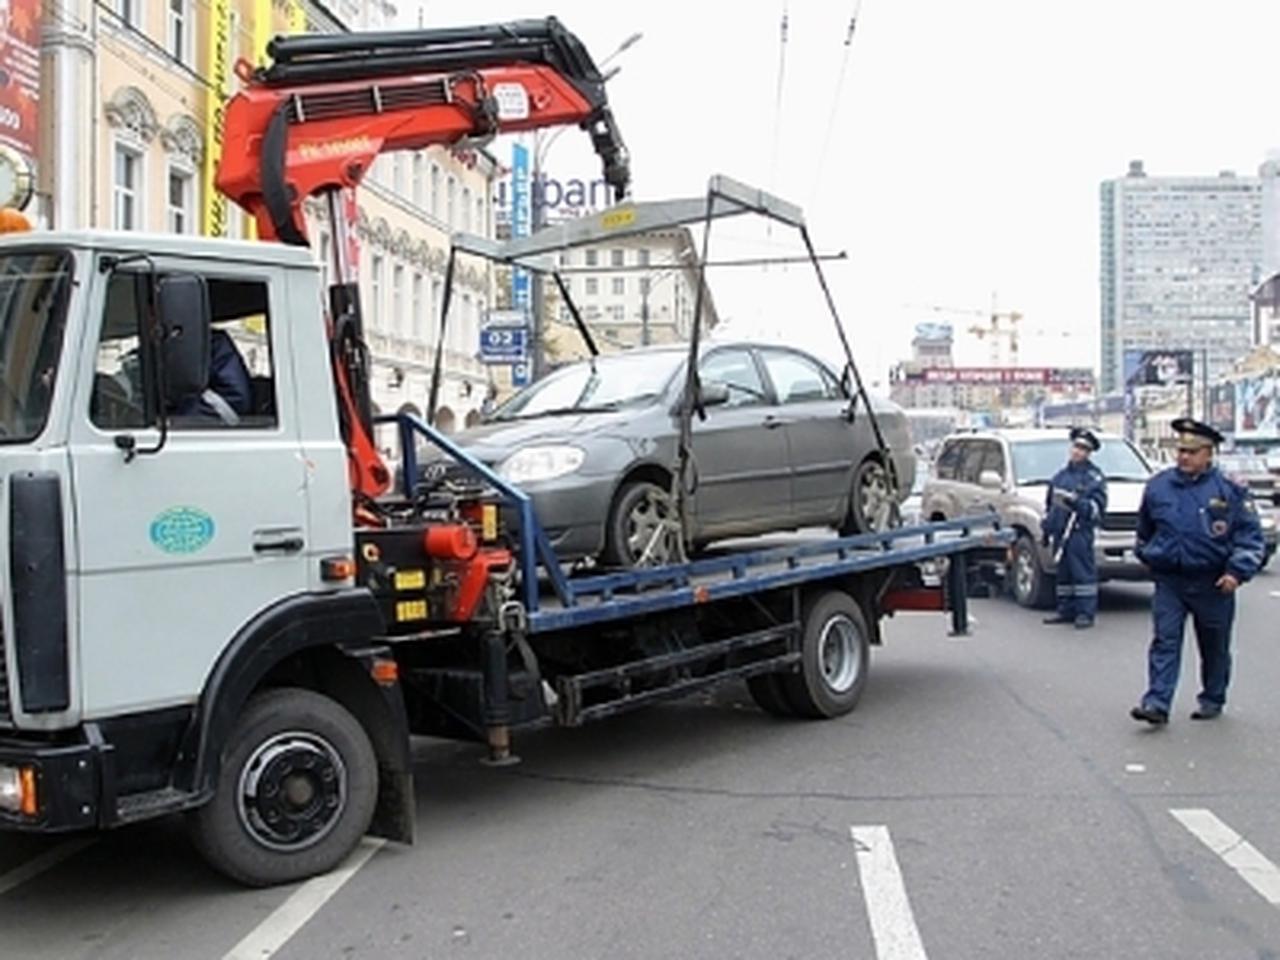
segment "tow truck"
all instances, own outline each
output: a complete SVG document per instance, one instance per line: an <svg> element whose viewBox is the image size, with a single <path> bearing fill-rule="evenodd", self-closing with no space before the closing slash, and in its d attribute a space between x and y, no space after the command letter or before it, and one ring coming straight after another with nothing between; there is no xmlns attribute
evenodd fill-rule
<svg viewBox="0 0 1280 960"><path fill-rule="evenodd" d="M290 882L335 868L366 833L409 844L416 824L409 738L429 734L481 742L488 763L513 763L512 731L547 724L573 726L730 680L744 680L764 710L790 717L838 717L857 703L884 617L902 610L949 610L954 631L966 631L967 557L1008 537L992 516L740 551L691 563L566 577L525 495L419 418L393 418L401 443L399 485L375 448L356 279L341 242L333 243L335 277L325 313L320 269L304 244L303 200L324 196L341 237L344 193L355 188L377 152L567 122L586 125L616 189L626 191L628 162L596 68L578 40L553 19L457 30L277 39L273 66L251 74L227 111L227 153L217 182L277 243L104 232L31 233L0 239L0 434L5 466L0 504L0 830L42 833L108 829L179 812L187 817L195 845L216 869L249 886ZM207 387L213 329L230 327L249 348L253 408L231 422L183 412ZM718 178L706 198L707 222L725 205L801 221L799 211L766 194ZM415 461L425 443L457 460L473 480L424 483ZM696 457L700 399L694 334L683 409L686 457ZM612 224L644 225L652 211L628 202L604 214ZM923 563L946 570L937 584L922 577ZM474 252L483 242L459 238L454 251ZM488 250L513 259L530 251Z"/></svg>

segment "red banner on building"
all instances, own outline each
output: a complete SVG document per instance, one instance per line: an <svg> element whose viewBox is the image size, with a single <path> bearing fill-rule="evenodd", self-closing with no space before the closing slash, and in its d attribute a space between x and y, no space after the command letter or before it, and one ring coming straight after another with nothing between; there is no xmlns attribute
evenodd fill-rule
<svg viewBox="0 0 1280 960"><path fill-rule="evenodd" d="M0 0L0 142L12 146L31 157L35 156L38 144L38 110L40 79L40 36L41 0Z"/></svg>
<svg viewBox="0 0 1280 960"><path fill-rule="evenodd" d="M910 374L903 378L909 381L914 379L934 384L1002 385L1041 384L1051 386L1063 386L1092 387L1094 379L1093 370L1086 368L1043 368L1039 367L995 368L936 367L923 369L914 376Z"/></svg>

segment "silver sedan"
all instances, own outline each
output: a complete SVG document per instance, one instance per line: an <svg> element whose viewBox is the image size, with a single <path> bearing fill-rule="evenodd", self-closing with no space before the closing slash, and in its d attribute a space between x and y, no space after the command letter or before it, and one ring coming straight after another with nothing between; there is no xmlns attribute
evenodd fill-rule
<svg viewBox="0 0 1280 960"><path fill-rule="evenodd" d="M825 524L849 533L885 528L896 515L897 502L911 490L916 466L907 425L900 409L886 400L873 401L899 483L896 499L866 411L850 402L848 388L827 365L805 352L783 347L736 343L708 347L699 362L706 419L694 418L690 541L696 549L716 540ZM532 496L537 516L562 560L593 556L606 566L629 567L667 563L678 557L678 526L671 494L687 351L684 347L641 348L563 367L513 397L482 424L455 437L458 444Z"/></svg>

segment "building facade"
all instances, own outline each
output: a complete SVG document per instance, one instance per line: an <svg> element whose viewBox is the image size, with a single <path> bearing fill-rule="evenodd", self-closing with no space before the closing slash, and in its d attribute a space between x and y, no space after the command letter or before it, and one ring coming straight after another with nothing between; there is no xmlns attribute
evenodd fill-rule
<svg viewBox="0 0 1280 960"><path fill-rule="evenodd" d="M41 97L43 125L36 159L39 221L60 229L96 228L251 237L254 225L212 188L221 139L215 120L226 95L238 85L233 68L238 61L261 62L268 40L277 34L385 27L393 22L396 7L386 2L324 4L300 0L67 0L46 6L42 45ZM357 237L366 335L371 352L373 401L380 412L426 411L450 233L455 229L491 235L490 197L497 164L481 150L433 148L381 157L358 193ZM440 425L448 429L475 420L484 397L487 376L477 360L480 320L492 298L492 271L483 263L463 262L456 274L454 305L445 332L444 378L440 398ZM308 202L312 246L323 264L331 237L323 203Z"/></svg>
<svg viewBox="0 0 1280 960"><path fill-rule="evenodd" d="M1237 176L1227 171L1216 176L1148 177L1141 161L1132 162L1127 176L1105 181L1100 188L1101 317L1101 385L1104 393L1123 387L1125 351L1158 348L1192 349L1203 368L1196 380L1215 380L1251 348L1253 337L1250 294L1268 269L1268 259L1280 256L1280 245L1273 235L1280 219L1268 226L1268 211L1276 212L1280 165L1265 163L1257 176Z"/></svg>
<svg viewBox="0 0 1280 960"><path fill-rule="evenodd" d="M684 227L647 232L643 234L561 252L557 257L566 288L603 352L641 346L687 342L693 324L698 283L697 254L690 231ZM714 303L708 291L701 306L704 330L715 328L717 321ZM554 315L561 325L573 325L567 306L560 303Z"/></svg>

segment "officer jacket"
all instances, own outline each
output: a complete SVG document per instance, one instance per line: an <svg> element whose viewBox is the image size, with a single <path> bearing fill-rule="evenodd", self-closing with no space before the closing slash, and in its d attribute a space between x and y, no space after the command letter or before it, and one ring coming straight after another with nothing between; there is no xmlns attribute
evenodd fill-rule
<svg viewBox="0 0 1280 960"><path fill-rule="evenodd" d="M1216 467L1212 466L1203 473L1193 477L1175 468L1166 469L1150 479L1146 485L1138 517L1136 554L1153 572L1195 574L1216 577L1228 571L1241 583L1251 578L1261 568L1265 547L1257 512L1247 489L1224 476Z"/></svg>
<svg viewBox="0 0 1280 960"><path fill-rule="evenodd" d="M1048 536L1058 538L1064 535L1070 517L1074 513L1076 518L1073 531L1090 532L1100 525L1107 506L1107 495L1105 479L1100 470L1088 461L1079 464L1069 463L1053 476L1046 497L1046 512L1042 527L1043 532ZM1074 495L1076 499L1072 507L1055 501L1054 490Z"/></svg>

